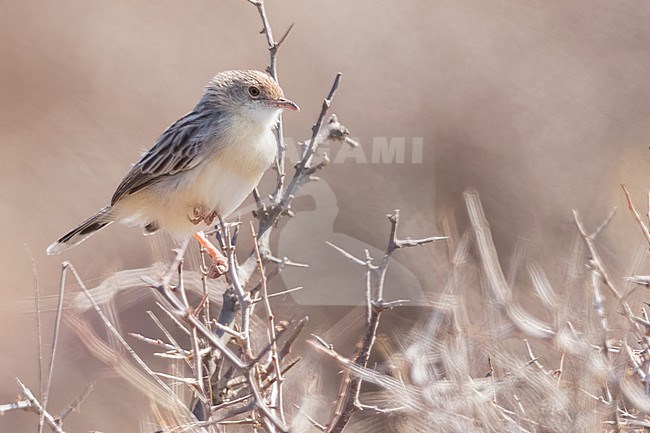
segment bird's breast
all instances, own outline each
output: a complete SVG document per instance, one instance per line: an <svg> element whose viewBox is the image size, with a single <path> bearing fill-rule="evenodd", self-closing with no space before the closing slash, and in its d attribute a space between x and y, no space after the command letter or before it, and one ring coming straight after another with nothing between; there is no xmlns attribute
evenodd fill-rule
<svg viewBox="0 0 650 433"><path fill-rule="evenodd" d="M243 129L230 132L231 137L226 137L221 148L217 150L213 156L207 161L209 165L217 165L236 172L241 176L245 178L259 178L270 166L276 157L277 151L277 146L274 134L270 129L259 131L251 131Z"/></svg>
<svg viewBox="0 0 650 433"><path fill-rule="evenodd" d="M193 197L193 201L204 203L207 207L215 210L225 216L235 210L258 183L264 173L273 162L277 152L277 146L272 130L256 134L241 134L235 139L231 140L199 167L191 185L188 185L192 192L187 195Z"/></svg>

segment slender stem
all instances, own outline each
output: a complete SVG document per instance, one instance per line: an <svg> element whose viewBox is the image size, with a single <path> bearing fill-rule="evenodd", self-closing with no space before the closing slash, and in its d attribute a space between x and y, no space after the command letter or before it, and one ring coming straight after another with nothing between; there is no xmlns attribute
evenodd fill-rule
<svg viewBox="0 0 650 433"><path fill-rule="evenodd" d="M47 406L52 380L55 362L56 352L60 330L60 326L63 307L63 303L65 291L65 286L66 270L69 262L64 262L62 268L56 314L55 321L51 355L47 381L43 394L42 403L42 411L40 412L39 429L39 433L42 432Z"/></svg>
<svg viewBox="0 0 650 433"><path fill-rule="evenodd" d="M276 407L276 411L279 412L281 421L286 424L286 421L283 406L283 395L282 388L283 380L282 371L278 354L276 341L275 320L270 303L267 285L266 273L264 268L257 241L257 235L251 220L251 231L253 236L255 252L257 257L257 262L261 280L262 292L262 297L267 314L268 320L269 341L271 342L271 352L272 360L277 379L273 387L272 394L272 405Z"/></svg>
<svg viewBox="0 0 650 433"><path fill-rule="evenodd" d="M49 425L54 432L59 433L65 433L62 427L52 415L47 412L45 408L35 397L29 388L27 388L17 377L16 380L21 389L22 393L29 402L32 409L33 410L40 415L43 420ZM39 429L42 428L39 424Z"/></svg>

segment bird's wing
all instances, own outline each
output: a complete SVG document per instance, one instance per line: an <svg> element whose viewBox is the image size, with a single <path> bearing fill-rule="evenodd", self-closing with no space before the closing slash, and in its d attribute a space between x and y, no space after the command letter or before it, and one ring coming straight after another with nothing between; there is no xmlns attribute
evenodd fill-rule
<svg viewBox="0 0 650 433"><path fill-rule="evenodd" d="M215 141L214 131L219 129L209 127L215 114L205 111L192 111L171 125L159 138L154 146L144 154L125 177L117 188L111 200L112 205L125 196L132 194L166 177L194 168L208 156L210 152L205 152L204 147Z"/></svg>

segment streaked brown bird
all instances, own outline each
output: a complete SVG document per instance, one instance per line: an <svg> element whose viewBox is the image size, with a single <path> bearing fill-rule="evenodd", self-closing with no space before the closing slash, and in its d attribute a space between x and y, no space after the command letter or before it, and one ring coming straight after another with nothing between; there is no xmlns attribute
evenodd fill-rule
<svg viewBox="0 0 650 433"><path fill-rule="evenodd" d="M213 77L194 109L170 126L130 170L116 189L109 206L105 207L48 247L47 254L56 254L80 243L96 232L116 221L141 228L147 236L161 230L169 233L177 242L183 242L194 236L205 246L214 260L222 259L219 252L207 240L202 231L218 217L224 218L236 210L257 184L276 157L277 145L273 130L283 109L299 111L295 103L285 98L282 89L272 77L265 73L253 70L233 70L219 73Z"/></svg>

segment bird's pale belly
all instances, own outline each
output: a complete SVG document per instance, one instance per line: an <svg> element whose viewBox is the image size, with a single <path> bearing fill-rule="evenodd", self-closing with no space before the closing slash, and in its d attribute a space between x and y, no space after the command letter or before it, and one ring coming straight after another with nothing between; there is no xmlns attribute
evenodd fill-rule
<svg viewBox="0 0 650 433"><path fill-rule="evenodd" d="M225 218L237 209L258 183L267 167L265 160L254 166L243 167L239 164L225 165L221 159L207 161L180 177L173 176L138 192L122 200L119 205L119 212L122 222L132 225L144 226L153 223L180 241L207 227L202 218L196 218L196 210L201 209L207 213L213 211Z"/></svg>

